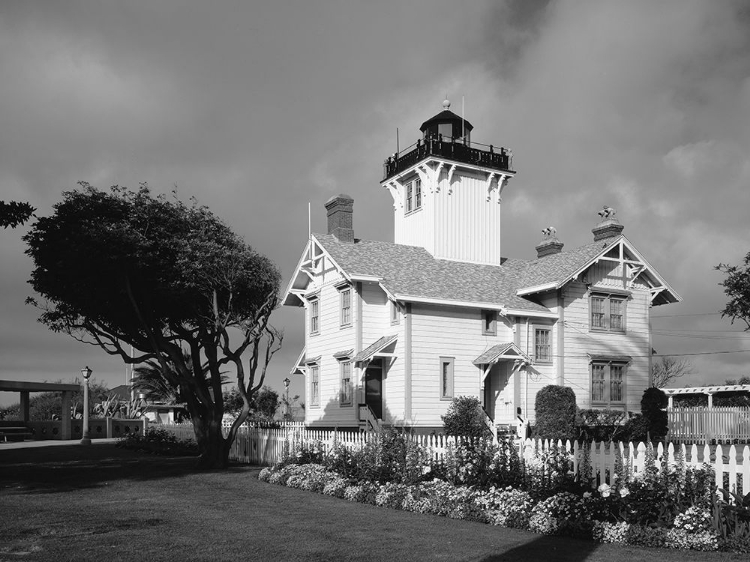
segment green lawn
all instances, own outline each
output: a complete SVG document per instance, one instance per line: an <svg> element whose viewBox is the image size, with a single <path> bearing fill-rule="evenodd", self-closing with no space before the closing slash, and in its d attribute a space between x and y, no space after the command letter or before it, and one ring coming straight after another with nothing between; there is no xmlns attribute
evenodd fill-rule
<svg viewBox="0 0 750 562"><path fill-rule="evenodd" d="M746 560L746 556L618 547L564 538L548 537L481 524L379 508L258 482L258 468L237 465L224 472L194 472L192 459L151 457L117 449L112 444L96 444L88 448L77 445L7 450L0 447L0 561L21 560L67 561L162 560L324 561L339 560L383 561L554 561L693 561Z"/></svg>

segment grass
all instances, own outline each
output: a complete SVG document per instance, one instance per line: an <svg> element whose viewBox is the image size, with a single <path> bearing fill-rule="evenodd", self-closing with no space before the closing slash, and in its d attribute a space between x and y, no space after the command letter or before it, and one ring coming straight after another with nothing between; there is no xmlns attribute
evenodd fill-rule
<svg viewBox="0 0 750 562"><path fill-rule="evenodd" d="M104 443L86 447L77 445L0 450L0 561L124 560L175 561L197 560L288 561L325 561L348 560L375 561L521 561L525 560L633 562L657 558L662 562L745 560L743 555L673 551L603 545L573 539L541 536L528 532L374 507L257 481L258 467L235 465L226 471L195 472L195 458L170 458L145 456Z"/></svg>

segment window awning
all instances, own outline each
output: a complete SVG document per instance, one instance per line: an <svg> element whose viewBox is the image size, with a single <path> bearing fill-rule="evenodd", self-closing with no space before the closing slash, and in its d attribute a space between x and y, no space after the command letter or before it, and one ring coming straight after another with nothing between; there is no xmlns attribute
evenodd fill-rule
<svg viewBox="0 0 750 562"><path fill-rule="evenodd" d="M629 363L633 360L631 356L623 355L613 355L591 354L587 354L590 361L603 362Z"/></svg>
<svg viewBox="0 0 750 562"><path fill-rule="evenodd" d="M347 349L349 350L345 350L339 351L333 354L334 359L341 359L350 358L353 354L354 349Z"/></svg>
<svg viewBox="0 0 750 562"><path fill-rule="evenodd" d="M396 342L398 335L391 335L389 336L383 336L359 353L353 358L354 362L362 362L367 361L376 356L383 355L383 350Z"/></svg>
<svg viewBox="0 0 750 562"><path fill-rule="evenodd" d="M291 375L300 374L304 375L305 373L306 349L306 347L303 347L302 351L295 362L293 367L290 373Z"/></svg>
<svg viewBox="0 0 750 562"><path fill-rule="evenodd" d="M509 342L496 345L485 351L473 361L473 364L478 366L483 365L492 365L503 360L521 360L531 364L531 360L514 342Z"/></svg>

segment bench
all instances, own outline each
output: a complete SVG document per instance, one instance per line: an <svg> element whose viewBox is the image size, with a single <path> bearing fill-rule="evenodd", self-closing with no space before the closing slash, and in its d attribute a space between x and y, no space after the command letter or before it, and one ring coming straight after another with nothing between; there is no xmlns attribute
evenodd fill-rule
<svg viewBox="0 0 750 562"><path fill-rule="evenodd" d="M0 439L5 442L14 441L23 441L28 438L33 438L33 433L26 426L20 426L16 427L0 427Z"/></svg>

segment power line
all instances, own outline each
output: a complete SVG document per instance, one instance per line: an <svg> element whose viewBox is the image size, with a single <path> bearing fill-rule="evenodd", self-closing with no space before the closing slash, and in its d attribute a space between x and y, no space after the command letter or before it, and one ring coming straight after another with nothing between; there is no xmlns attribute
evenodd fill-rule
<svg viewBox="0 0 750 562"><path fill-rule="evenodd" d="M721 315L721 312L713 312L709 313L703 313L685 314L667 315L651 316L650 319L665 318L688 317L695 316L704 316Z"/></svg>

